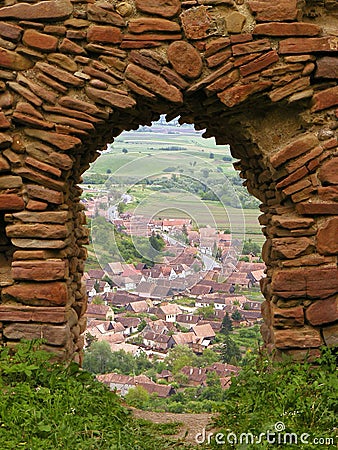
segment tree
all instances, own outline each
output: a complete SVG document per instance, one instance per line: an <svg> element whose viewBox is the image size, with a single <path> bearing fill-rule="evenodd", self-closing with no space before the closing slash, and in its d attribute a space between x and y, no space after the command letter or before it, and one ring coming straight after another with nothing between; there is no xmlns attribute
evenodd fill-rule
<svg viewBox="0 0 338 450"><path fill-rule="evenodd" d="M83 368L92 373L97 374L101 374L109 372L112 370L113 355L110 348L109 343L105 341L99 342L93 342L88 350L85 351L84 356Z"/></svg>
<svg viewBox="0 0 338 450"><path fill-rule="evenodd" d="M214 153L211 152L209 155L210 160L211 159L214 159L215 156Z"/></svg>
<svg viewBox="0 0 338 450"><path fill-rule="evenodd" d="M228 363L236 365L240 362L241 358L241 354L240 349L238 346L228 334L225 337L221 346L221 356L222 360L224 363Z"/></svg>
<svg viewBox="0 0 338 450"><path fill-rule="evenodd" d="M232 321L229 316L228 311L222 320L221 333L226 334L233 330L232 324Z"/></svg>
<svg viewBox="0 0 338 450"><path fill-rule="evenodd" d="M254 243L250 237L249 239L244 241L243 249L242 251L243 255L247 255L252 254L255 256L258 256L261 252L261 247L255 241Z"/></svg>
<svg viewBox="0 0 338 450"><path fill-rule="evenodd" d="M198 311L197 309L198 314L202 316L204 320L205 319L212 318L214 315L214 307L213 305L209 305L207 306L198 308Z"/></svg>
<svg viewBox="0 0 338 450"><path fill-rule="evenodd" d="M127 152L128 154L128 150L125 148L123 148L122 151L122 153L126 154Z"/></svg>
<svg viewBox="0 0 338 450"><path fill-rule="evenodd" d="M134 388L130 388L125 397L126 402L130 405L140 409L145 408L147 404L148 404L150 399L150 395L146 390L146 389L141 386L137 386Z"/></svg>
<svg viewBox="0 0 338 450"><path fill-rule="evenodd" d="M234 321L240 321L242 319L242 315L241 314L238 310L237 308L236 310L233 314L232 312L232 316L231 316Z"/></svg>
<svg viewBox="0 0 338 450"><path fill-rule="evenodd" d="M92 304L101 305L105 304L104 303L103 298L98 295L97 295L93 297Z"/></svg>
<svg viewBox="0 0 338 450"><path fill-rule="evenodd" d="M171 349L170 349L165 359L168 369L172 371L175 374L179 372L184 366L190 366L195 364L196 357L192 349L184 345L178 345Z"/></svg>

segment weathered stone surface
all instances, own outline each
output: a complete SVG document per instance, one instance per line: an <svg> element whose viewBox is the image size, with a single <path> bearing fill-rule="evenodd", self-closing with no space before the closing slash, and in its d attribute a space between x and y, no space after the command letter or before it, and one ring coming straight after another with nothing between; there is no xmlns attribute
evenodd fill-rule
<svg viewBox="0 0 338 450"><path fill-rule="evenodd" d="M336 293L338 289L338 272L337 268L324 268L320 267L314 268L302 269L277 270L274 274L272 281L272 288L275 293L284 298L292 298L303 297L306 295L311 298L325 298Z"/></svg>
<svg viewBox="0 0 338 450"><path fill-rule="evenodd" d="M286 258L290 259L295 258L303 254L312 250L314 246L314 242L310 238L304 237L295 238L289 237L291 238L276 238L272 239L272 252L273 250L272 256L278 258L283 257L281 258Z"/></svg>
<svg viewBox="0 0 338 450"><path fill-rule="evenodd" d="M56 249L54 250L64 249L68 244L69 246L69 241L64 239L62 240L53 239L53 240L49 239L45 239L23 238L12 238L11 241L14 246L23 249L50 249L48 250Z"/></svg>
<svg viewBox="0 0 338 450"><path fill-rule="evenodd" d="M47 307L36 307L30 306L20 305L13 303L7 303L5 304L0 304L0 317L3 322L31 322L54 323L65 323L69 315L68 310L64 307L55 307L51 306Z"/></svg>
<svg viewBox="0 0 338 450"><path fill-rule="evenodd" d="M59 81L69 85L78 87L84 85L83 80L82 80L75 76L63 70L49 64L41 62L38 62L35 67L48 75L50 75L57 79Z"/></svg>
<svg viewBox="0 0 338 450"><path fill-rule="evenodd" d="M65 306L68 300L68 292L66 283L62 282L34 283L30 283L20 283L4 288L1 293L2 301L13 301L29 305L46 306L52 305Z"/></svg>
<svg viewBox="0 0 338 450"><path fill-rule="evenodd" d="M267 90L271 87L272 83L268 81L259 81L259 82L247 84L248 85L241 85L232 87L218 94L217 94L220 99L222 103L229 107L232 107L242 102L247 99L250 95Z"/></svg>
<svg viewBox="0 0 338 450"><path fill-rule="evenodd" d="M321 181L323 185L334 185L338 184L338 157L335 157L323 163L323 164L320 168L318 176L319 180Z"/></svg>
<svg viewBox="0 0 338 450"><path fill-rule="evenodd" d="M209 68L213 68L225 63L228 59L232 57L232 52L230 48L221 51L207 58L207 64Z"/></svg>
<svg viewBox="0 0 338 450"><path fill-rule="evenodd" d="M175 103L181 103L183 99L180 91L175 87L168 84L164 79L159 76L155 75L150 72L138 67L133 64L129 64L126 70L126 77L137 84L138 84L165 98L166 99Z"/></svg>
<svg viewBox="0 0 338 450"><path fill-rule="evenodd" d="M276 330L274 333L274 341L276 348L280 349L295 348L314 348L319 347L323 344L319 330L317 330L309 326L306 326L297 328L282 330Z"/></svg>
<svg viewBox="0 0 338 450"><path fill-rule="evenodd" d="M294 22L295 23L283 23L274 22L261 24L256 25L253 31L253 35L279 36L294 36L298 35L305 36L315 36L321 34L321 27L314 24Z"/></svg>
<svg viewBox="0 0 338 450"><path fill-rule="evenodd" d="M6 7L0 8L0 18L9 19L16 19L37 21L46 20L61 20L70 16L73 11L73 7L71 2L67 0L56 0L54 1L46 1L35 4L21 3Z"/></svg>
<svg viewBox="0 0 338 450"><path fill-rule="evenodd" d="M247 76L253 73L260 71L265 68L279 60L279 57L276 51L272 51L268 52L257 58L247 64L241 66L240 68L240 72L242 76Z"/></svg>
<svg viewBox="0 0 338 450"><path fill-rule="evenodd" d="M52 281L56 280L65 279L68 274L67 266L66 261L62 260L50 260L40 261L34 260L32 261L14 261L12 264L12 276L14 280L48 281Z"/></svg>
<svg viewBox="0 0 338 450"><path fill-rule="evenodd" d="M317 301L310 305L306 310L306 318L309 323L314 326L332 323L338 320L338 296L333 297L322 301Z"/></svg>
<svg viewBox="0 0 338 450"><path fill-rule="evenodd" d="M54 204L59 205L64 202L63 201L63 193L49 189L43 186L38 186L34 184L26 184L25 188L26 188L28 195L34 198L37 198L41 200L45 200L50 203Z"/></svg>
<svg viewBox="0 0 338 450"><path fill-rule="evenodd" d="M225 75L221 77L217 80L206 87L205 90L207 94L211 94L217 92L222 91L230 86L237 81L240 77L240 75L238 69L236 69L229 72ZM234 66L230 62L231 67Z"/></svg>
<svg viewBox="0 0 338 450"><path fill-rule="evenodd" d="M273 90L269 95L270 99L274 102L275 102L279 101L288 96L296 92L301 91L307 88L310 84L310 78L308 77L303 77L299 79L297 79L279 88Z"/></svg>
<svg viewBox="0 0 338 450"><path fill-rule="evenodd" d="M338 78L338 59L337 57L325 56L327 57L318 58L316 61L316 68L315 75L314 73L315 78L323 78L334 79Z"/></svg>
<svg viewBox="0 0 338 450"><path fill-rule="evenodd" d="M26 339L46 339L47 344L61 346L65 345L70 337L70 332L69 325L53 325L53 326L41 324L24 324L16 323L14 324L6 325L3 331L4 335L7 339L11 339L18 340L25 338Z"/></svg>
<svg viewBox="0 0 338 450"><path fill-rule="evenodd" d="M338 202L338 187L336 186L331 186L329 187L318 187L318 195L321 200L326 201L334 201Z"/></svg>
<svg viewBox="0 0 338 450"><path fill-rule="evenodd" d="M200 55L198 51L190 44L184 41L178 41L171 44L168 48L167 52L168 58L173 67L177 73L184 77L191 78L193 79L199 77L202 71L202 60Z"/></svg>
<svg viewBox="0 0 338 450"><path fill-rule="evenodd" d="M43 211L47 209L48 205L48 203L35 200L29 199L26 205L26 209L33 211Z"/></svg>
<svg viewBox="0 0 338 450"><path fill-rule="evenodd" d="M20 196L16 194L0 194L0 210L21 210L24 208L25 204L21 196Z"/></svg>
<svg viewBox="0 0 338 450"><path fill-rule="evenodd" d="M271 221L272 225L276 225L284 228L291 229L308 228L313 225L315 223L314 219L310 218L299 217L277 216L272 216Z"/></svg>
<svg viewBox="0 0 338 450"><path fill-rule="evenodd" d="M204 56L207 58L213 55L223 49L230 46L231 42L230 38L226 38L222 37L217 39L216 39L206 43Z"/></svg>
<svg viewBox="0 0 338 450"><path fill-rule="evenodd" d="M304 311L302 306L298 306L289 308L280 308L273 306L272 310L272 314L273 318L272 323L273 326L279 328L290 328L304 326Z"/></svg>
<svg viewBox="0 0 338 450"><path fill-rule="evenodd" d="M169 18L174 16L178 14L180 10L181 4L180 0L159 0L155 3L150 0L136 0L135 3L138 10L151 14L158 15Z"/></svg>
<svg viewBox="0 0 338 450"><path fill-rule="evenodd" d="M127 109L131 108L136 105L136 101L131 97L127 95L122 95L109 90L105 91L93 88L94 87L87 87L86 92L87 96L95 101L95 102L110 105L119 108L123 109Z"/></svg>
<svg viewBox="0 0 338 450"><path fill-rule="evenodd" d="M236 11L235 11L225 17L226 24L226 28L229 33L241 33L241 32L246 21L246 16Z"/></svg>
<svg viewBox="0 0 338 450"><path fill-rule="evenodd" d="M14 52L3 48L0 48L0 67L3 67L7 69L14 70L24 70L29 69L34 65L33 61L29 60L29 59Z"/></svg>
<svg viewBox="0 0 338 450"><path fill-rule="evenodd" d="M125 26L125 20L121 16L121 15L113 11L110 11L94 4L95 5L89 5L87 9L87 15L88 19L95 22L108 23L112 25L118 26L120 27ZM88 23L88 21L84 21ZM85 27L88 25L84 25Z"/></svg>
<svg viewBox="0 0 338 450"><path fill-rule="evenodd" d="M129 32L134 33L142 33L151 31L152 32L177 32L175 33L182 31L178 23L164 19L156 18L138 18L136 19L131 19L128 23L128 28Z"/></svg>
<svg viewBox="0 0 338 450"><path fill-rule="evenodd" d="M18 224L8 225L6 228L6 233L8 237L23 238L35 238L58 239L67 237L69 231L66 226L62 225L50 225L38 223L36 224Z"/></svg>
<svg viewBox="0 0 338 450"><path fill-rule="evenodd" d="M335 325L334 325L323 328L323 336L325 343L328 347L337 347L338 345L338 324L337 324Z"/></svg>
<svg viewBox="0 0 338 450"><path fill-rule="evenodd" d="M0 35L2 38L11 40L16 42L20 40L23 30L20 26L4 22L0 22Z"/></svg>
<svg viewBox="0 0 338 450"><path fill-rule="evenodd" d="M77 146L81 144L81 140L75 137L41 130L33 129L25 129L25 134L31 137L33 137L49 143L53 145L61 150L66 151L70 150Z"/></svg>
<svg viewBox="0 0 338 450"><path fill-rule="evenodd" d="M89 114L94 116L101 117L104 119L108 119L109 115L106 111L101 110L95 105L85 101L75 98L73 98L69 96L64 96L66 97L62 97L59 101L59 104L64 107L76 111L78 111Z"/></svg>
<svg viewBox="0 0 338 450"><path fill-rule="evenodd" d="M314 104L312 108L312 111L319 111L338 105L338 86L336 86L314 94L313 99Z"/></svg>
<svg viewBox="0 0 338 450"><path fill-rule="evenodd" d="M233 55L235 56L242 55L250 53L261 52L271 50L271 46L269 40L267 39L261 39L263 40L258 40L256 41L237 44L232 46Z"/></svg>
<svg viewBox="0 0 338 450"><path fill-rule="evenodd" d="M322 37L320 38L292 38L286 39L281 41L279 45L279 54L297 54L317 52L330 52L336 50L337 44L335 37Z"/></svg>
<svg viewBox="0 0 338 450"><path fill-rule="evenodd" d="M58 53L50 53L52 54L48 55L47 59L50 63L54 63L58 65L60 67L71 72L75 72L77 69L77 65L74 60L66 55Z"/></svg>
<svg viewBox="0 0 338 450"><path fill-rule="evenodd" d="M85 49L71 40L67 38L64 38L59 46L59 50L64 53L67 53L77 55L86 55L87 53Z"/></svg>
<svg viewBox="0 0 338 450"><path fill-rule="evenodd" d="M111 26L105 26L93 25L88 29L87 36L87 42L96 42L112 44L116 44L122 42L122 36L121 31L119 28Z"/></svg>
<svg viewBox="0 0 338 450"><path fill-rule="evenodd" d="M277 3L269 4L265 1L249 1L248 4L251 10L254 14L257 21L261 21L265 22L276 21L295 20L298 12L297 7L297 0L282 0Z"/></svg>
<svg viewBox="0 0 338 450"><path fill-rule="evenodd" d="M318 229L317 238L317 249L320 254L329 255L334 255L338 254L338 217L334 217L329 219Z"/></svg>
<svg viewBox="0 0 338 450"><path fill-rule="evenodd" d="M17 176L7 175L5 176L0 176L0 189L4 189L17 188L22 186L22 178Z"/></svg>
<svg viewBox="0 0 338 450"><path fill-rule="evenodd" d="M338 204L335 202L327 202L329 201L321 203L317 202L306 202L300 203L296 205L297 212L300 214L307 215L333 215L338 214Z"/></svg>
<svg viewBox="0 0 338 450"><path fill-rule="evenodd" d="M23 43L28 46L43 52L51 52L56 50L58 44L58 40L56 37L41 33L33 29L29 29L24 32L23 39Z"/></svg>
<svg viewBox="0 0 338 450"><path fill-rule="evenodd" d="M193 8L189 9L181 14L180 16L182 24L186 38L191 39L202 39L207 37L210 29L212 26L212 21L210 16L208 13L208 8L205 6L200 6Z"/></svg>
<svg viewBox="0 0 338 450"><path fill-rule="evenodd" d="M34 213L22 211L24 212L14 213L11 216L15 219L17 219L25 223L46 223L59 224L63 224L70 218L70 214L66 211L53 211L38 213Z"/></svg>
<svg viewBox="0 0 338 450"><path fill-rule="evenodd" d="M0 172L5 172L9 171L10 167L9 163L6 159L1 156L0 157Z"/></svg>
<svg viewBox="0 0 338 450"><path fill-rule="evenodd" d="M307 134L286 146L280 150L269 159L273 167L276 168L287 161L301 155L316 146L319 142L316 136L312 134Z"/></svg>

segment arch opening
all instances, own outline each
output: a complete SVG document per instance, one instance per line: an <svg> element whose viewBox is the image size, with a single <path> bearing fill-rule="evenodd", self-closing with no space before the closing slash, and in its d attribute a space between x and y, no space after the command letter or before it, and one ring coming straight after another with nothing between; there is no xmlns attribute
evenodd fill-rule
<svg viewBox="0 0 338 450"><path fill-rule="evenodd" d="M229 144L238 169L249 191L262 202L260 221L267 239L263 249L263 258L267 265L267 276L261 286L265 297L263 334L267 347L301 359L307 352L318 356L320 345L337 345L337 181L336 132L337 106L336 39L331 27L335 20L329 1L322 3L310 13L306 3L287 0L286 11L276 7L266 12L263 2L207 2L166 2L166 9L150 7L146 1L129 2L123 7L116 3L108 12L100 6L62 0L61 9L58 1L42 2L26 5L19 3L0 8L0 18L8 23L1 31L0 67L1 91L0 100L0 209L4 215L0 222L4 242L1 246L1 274L11 272L1 284L0 321L4 343L14 346L20 338L46 337L48 347L62 358L80 360L84 329L85 293L81 281L88 239L78 184L83 173L99 155L97 151L125 130L135 129L140 125L149 125L163 113L205 130L205 137L214 137L218 144ZM322 17L330 18L326 27Z"/></svg>

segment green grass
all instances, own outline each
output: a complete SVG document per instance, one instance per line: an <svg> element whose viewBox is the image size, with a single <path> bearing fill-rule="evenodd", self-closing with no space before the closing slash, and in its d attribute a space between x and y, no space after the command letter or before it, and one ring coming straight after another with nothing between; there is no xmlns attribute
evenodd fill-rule
<svg viewBox="0 0 338 450"><path fill-rule="evenodd" d="M7 348L0 349L0 448L4 450L20 449L27 450L131 450L186 449L190 446L177 442L168 436L171 430L167 426L134 419L129 411L123 406L119 397L93 378L88 372L80 370L76 364L64 365L49 362L50 356L38 349L37 345L31 342L21 345L15 355L11 356ZM172 427L173 434L178 427Z"/></svg>

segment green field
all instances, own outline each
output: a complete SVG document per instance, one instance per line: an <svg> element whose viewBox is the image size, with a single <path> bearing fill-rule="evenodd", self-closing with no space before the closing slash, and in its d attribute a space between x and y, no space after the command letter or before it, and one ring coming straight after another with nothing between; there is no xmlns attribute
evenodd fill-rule
<svg viewBox="0 0 338 450"><path fill-rule="evenodd" d="M237 194L233 186L241 190L247 197L252 199L240 185L239 178L232 164L229 145L217 146L213 138L207 139L202 138L201 133L195 133L189 128L183 129L156 125L151 130L141 132L137 131L122 133L97 160L86 173L89 174L100 174L110 178L105 183L106 188L130 193L134 199L133 203L127 206L127 210L132 211L136 214L154 217L191 217L198 226L216 226L220 229L227 230L245 239L250 238L261 245L265 241L257 218L260 214L259 209L248 206L244 209L225 205L218 201L202 200L200 194L188 192L189 187L183 190L175 189L165 189L160 185L156 185L159 179L166 179L170 180L178 174L188 185L197 181L205 184L206 189L214 190L214 180L218 180L217 188L235 198ZM149 182L155 183L149 187ZM227 179L231 180L230 186Z"/></svg>

